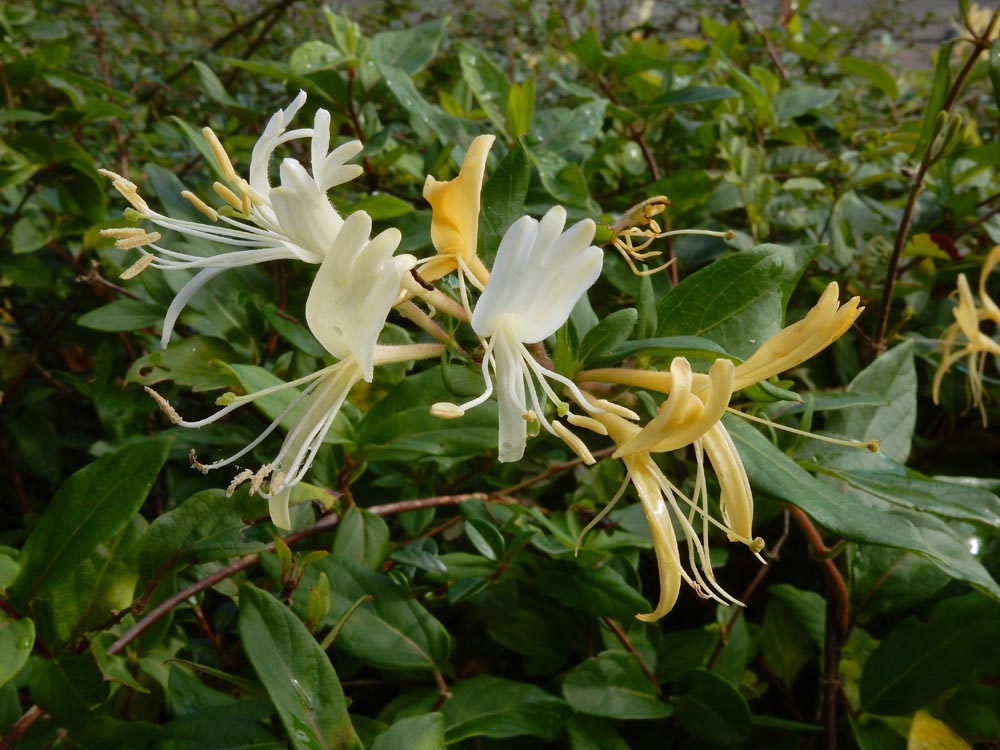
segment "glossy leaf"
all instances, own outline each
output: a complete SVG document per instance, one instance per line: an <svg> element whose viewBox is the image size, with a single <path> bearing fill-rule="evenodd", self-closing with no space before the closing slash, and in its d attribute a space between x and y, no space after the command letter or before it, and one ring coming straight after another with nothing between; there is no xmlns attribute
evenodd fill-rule
<svg viewBox="0 0 1000 750"><path fill-rule="evenodd" d="M452 687L452 697L445 702L441 710L446 722L445 739L449 743L476 736L499 738L527 735L552 740L559 734L570 712L566 703L536 686L490 675L480 675L459 682Z"/></svg>
<svg viewBox="0 0 1000 750"><path fill-rule="evenodd" d="M666 717L673 713L673 707L663 700L662 694L644 675L634 655L620 651L608 651L583 662L566 674L562 684L563 696L574 709L586 714L616 719L653 719Z"/></svg>
<svg viewBox="0 0 1000 750"><path fill-rule="evenodd" d="M162 437L138 442L106 455L75 473L62 485L25 544L20 561L21 571L12 588L12 598L18 601L27 601L54 588L64 579L103 542L121 532L140 509L167 455L169 441Z"/></svg>
<svg viewBox="0 0 1000 750"><path fill-rule="evenodd" d="M377 569L385 559L389 551L389 528L383 519L357 507L352 507L345 512L338 525L331 550L331 554L370 569Z"/></svg>
<svg viewBox="0 0 1000 750"><path fill-rule="evenodd" d="M328 575L332 591L328 621L336 621L363 597L370 596L346 620L335 642L336 647L374 666L390 669L426 671L443 668L451 647L449 634L439 622L403 588L384 575L366 569L346 560L331 557L318 562L314 567Z"/></svg>
<svg viewBox="0 0 1000 750"><path fill-rule="evenodd" d="M293 747L302 750L347 750L361 746L347 713L346 702L339 680L327 656L294 614L271 595L249 584L240 587L239 633L247 656L262 682L282 721Z"/></svg>
<svg viewBox="0 0 1000 750"><path fill-rule="evenodd" d="M752 250L724 257L688 277L664 297L657 310L659 322L658 336L696 336L708 338L732 354L745 358L755 351L770 336L779 330L789 296L807 264L818 253L819 247L793 248L772 245L763 245Z"/></svg>
<svg viewBox="0 0 1000 750"><path fill-rule="evenodd" d="M245 490L229 495L223 490L214 489L200 492L192 496L175 508L159 516L147 529L140 544L139 563L142 574L147 578L165 575L188 566L193 562L207 562L245 554L262 549L265 543L245 538L252 519L266 513L264 502L258 497L249 497Z"/></svg>
<svg viewBox="0 0 1000 750"><path fill-rule="evenodd" d="M878 714L905 714L921 707L974 673L976 668L996 653L995 623L1000 615L1000 604L976 592L946 600L935 607L929 620L925 623L909 617L886 635L865 664L861 682L861 705L865 710Z"/></svg>
<svg viewBox="0 0 1000 750"><path fill-rule="evenodd" d="M694 735L713 742L728 744L741 742L749 735L751 715L746 702L736 689L720 677L704 670L694 670L679 682L675 699L676 719L681 726Z"/></svg>

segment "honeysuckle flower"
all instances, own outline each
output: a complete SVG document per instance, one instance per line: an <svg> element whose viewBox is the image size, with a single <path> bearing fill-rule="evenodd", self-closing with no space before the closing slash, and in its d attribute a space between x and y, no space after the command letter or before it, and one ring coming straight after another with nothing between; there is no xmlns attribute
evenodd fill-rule
<svg viewBox="0 0 1000 750"><path fill-rule="evenodd" d="M296 418L275 459L256 470L243 469L230 484L230 492L247 480L252 490L269 499L270 517L279 528L290 528L289 503L291 488L305 476L352 387L361 380L372 381L374 366L440 355L445 348L438 344L419 344L404 346L378 346L375 342L399 293L401 279L417 262L411 255L392 256L401 239L397 229L388 229L370 241L371 218L361 211L350 216L323 259L306 302L306 321L319 342L340 361L305 377L243 396L227 393L216 403L224 407L210 417L196 421L185 421L162 397L147 388L174 424L195 428L210 424L234 410L263 397L287 389L305 386L275 420L250 444L226 459L204 465L192 454L192 465L204 472L230 465L252 451L290 414L297 410Z"/></svg>
<svg viewBox="0 0 1000 750"><path fill-rule="evenodd" d="M109 170L100 170L133 207L125 214L135 221L145 220L160 228L240 248L206 257L168 249L160 244L161 232L134 228L103 229L102 234L114 238L119 249L138 249L141 258L121 276L128 279L150 266L165 270L195 269L199 271L179 291L165 315L161 343L166 347L180 312L200 288L225 269L279 259L291 259L313 264L321 263L345 223L326 197L331 188L356 178L363 170L358 166L345 163L363 149L361 142L354 139L330 151L330 114L324 109L317 110L312 127L288 130L289 124L306 101L306 93L301 91L288 107L273 114L252 151L248 180L238 176L221 142L209 127L202 131L215 156L226 183L216 182L213 189L226 205L217 210L187 190L181 194L210 221L206 222L177 219L154 211L139 194L136 184ZM271 187L267 168L277 147L299 139L310 139L311 172L296 160L288 157L279 165L279 185Z"/></svg>
<svg viewBox="0 0 1000 750"><path fill-rule="evenodd" d="M600 249L590 244L596 231L594 221L582 220L565 231L566 211L558 205L547 212L540 222L526 215L512 224L502 239L491 274L472 315L471 326L486 346L481 367L487 388L480 396L460 406L449 403L435 404L431 412L442 418L455 418L488 399L493 394L495 378L499 415L499 460L506 463L519 460L524 452L530 422L561 438L589 464L594 460L582 442L557 420L549 420L545 414L546 400L555 404L559 416L567 416L570 422L587 418L569 414L569 405L557 395L549 380L568 390L574 400L590 412L611 406L602 402L592 407L574 383L567 378L542 366L526 346L543 341L565 323L574 305L600 275L603 255Z"/></svg>
<svg viewBox="0 0 1000 750"><path fill-rule="evenodd" d="M1000 260L1000 245L996 245L987 256L980 275L979 292L981 307L977 308L966 275L960 274L957 281L958 305L952 310L955 321L945 330L942 340L942 357L932 382L932 398L935 404L939 403L940 387L946 372L964 356L967 360L967 375L970 402L980 410L984 428L987 424L982 377L988 356L1000 356L1000 344L980 329L980 322L987 321L1000 325L1000 309L988 293L986 287L987 279ZM964 337L965 345L955 349L960 336Z"/></svg>
<svg viewBox="0 0 1000 750"><path fill-rule="evenodd" d="M720 430L711 427L696 445L698 468L692 499L667 479L648 451L640 450L621 456L627 472L625 480L635 487L650 528L659 573L660 595L653 612L635 615L641 621L652 622L661 618L671 610L676 602L682 581L688 583L699 595L726 604L742 604L725 591L716 580L709 556L709 526L721 528L730 540L743 542L757 555L763 547L762 539L750 539L750 517L742 506L742 496L749 496L749 486L732 442L719 425ZM722 522L710 514L702 457L702 449L710 452L710 457L723 485ZM606 411L594 414L592 418L603 426L616 444L622 445L635 438L641 428L615 414ZM680 528L687 548L687 564L682 561L675 525ZM728 364L720 366L724 378L732 378L732 363L722 359ZM740 503L734 502L733 491L740 495Z"/></svg>
<svg viewBox="0 0 1000 750"><path fill-rule="evenodd" d="M643 262L662 255L661 251L647 249L657 239L680 235L700 235L731 239L735 236L732 231L694 230L688 229L664 231L654 217L662 213L670 203L668 197L660 195L649 198L628 209L616 223L608 228L610 244L619 252L635 276L649 276L667 268L673 261L668 261L654 268L641 270L636 265L636 261Z"/></svg>
<svg viewBox="0 0 1000 750"><path fill-rule="evenodd" d="M653 533L660 569L662 594L660 603L651 618L662 616L674 603L679 578L688 574L676 569L676 543L667 528L670 514L683 529L688 542L691 577L685 578L704 596L735 602L715 582L707 558L709 523L723 529L730 541L744 542L756 555L763 547L763 541L752 536L753 498L745 467L732 439L721 420L728 410L733 393L791 368L815 355L845 332L863 311L858 296L840 306L838 284L829 284L816 304L802 320L787 326L766 341L750 358L738 365L727 359L716 359L707 374L694 373L688 360L680 356L673 359L668 373L615 369L580 372L579 379L631 384L669 394L654 418L644 428L597 413L592 418L604 425L618 445L613 457L622 459L641 497ZM649 454L680 449L688 445L693 446L697 468L693 501L688 499L660 475ZM719 504L722 523L709 515L704 460L711 462L720 488ZM835 442L877 450L877 442L863 443L826 438ZM702 518L701 540L694 532L690 521L696 514ZM674 496L684 501L692 514L686 520ZM699 575L696 560L701 560Z"/></svg>
<svg viewBox="0 0 1000 750"><path fill-rule="evenodd" d="M480 198L488 154L496 138L494 135L481 135L474 139L463 160L458 176L449 181L439 181L430 175L426 179L422 194L432 207L431 239L438 254L421 266L421 277L428 283L456 270L482 289L490 275L477 255L478 223L480 208Z"/></svg>

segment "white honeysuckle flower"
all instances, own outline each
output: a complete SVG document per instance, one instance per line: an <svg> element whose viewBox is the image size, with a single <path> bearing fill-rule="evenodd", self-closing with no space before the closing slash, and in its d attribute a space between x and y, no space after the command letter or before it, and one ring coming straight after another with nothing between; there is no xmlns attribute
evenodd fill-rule
<svg viewBox="0 0 1000 750"><path fill-rule="evenodd" d="M315 337L340 361L307 376L243 396L227 393L216 402L224 408L200 421L186 421L159 395L147 388L171 421L182 426L196 428L212 423L245 404L286 389L303 386L302 390L257 438L234 455L206 465L198 461L192 452L192 465L204 472L230 465L252 451L293 411L298 410L295 421L275 458L256 471L244 468L230 485L230 493L243 481L250 481L251 490L269 499L270 517L279 528L290 529L289 501L292 488L305 476L352 387L361 380L372 381L374 366L439 356L445 348L439 344L418 344L399 346L378 346L376 340L400 292L402 278L417 261L412 255L392 256L400 241L399 231L390 228L370 241L371 219L365 212L352 213L324 257L307 298L306 319Z"/></svg>
<svg viewBox="0 0 1000 750"><path fill-rule="evenodd" d="M179 291L165 315L161 344L166 347L180 312L200 288L225 269L279 259L297 260L320 265L345 222L327 198L327 191L362 174L362 167L345 163L364 148L360 141L352 140L330 151L331 115L324 109L317 110L312 127L288 130L289 124L306 101L306 93L301 91L288 107L273 114L252 151L248 180L238 176L223 146L209 127L202 131L215 156L226 183L215 182L214 190L226 205L217 211L188 190L181 194L209 219L208 223L174 218L154 211L139 194L136 184L109 170L100 170L133 207L125 215L134 220L146 220L159 228L240 248L206 257L172 250L161 245L162 234L135 228L104 229L101 234L114 238L119 249L138 249L141 255L138 261L121 276L128 279L150 266L165 270L193 269L198 271ZM310 138L311 172L295 159L285 158L278 167L279 185L271 187L267 171L275 150L287 142Z"/></svg>
<svg viewBox="0 0 1000 750"><path fill-rule="evenodd" d="M553 390L550 380L569 390L575 400L589 411L599 411L609 405L602 401L593 407L569 379L542 366L525 346L541 342L566 322L574 305L600 275L604 253L591 244L596 228L593 220L582 220L565 231L566 211L557 205L539 221L526 216L514 222L502 239L490 277L472 315L471 325L486 347L481 367L487 387L482 395L460 406L449 403L435 404L431 412L442 418L455 418L488 399L493 392L495 378L499 415L499 461L506 462L518 461L524 453L529 423L537 423L546 430L562 439L589 464L594 461L585 445L562 424L545 416L545 400L555 403L559 416L568 416L569 406ZM569 421L584 419L571 414ZM612 406L636 418L631 412Z"/></svg>

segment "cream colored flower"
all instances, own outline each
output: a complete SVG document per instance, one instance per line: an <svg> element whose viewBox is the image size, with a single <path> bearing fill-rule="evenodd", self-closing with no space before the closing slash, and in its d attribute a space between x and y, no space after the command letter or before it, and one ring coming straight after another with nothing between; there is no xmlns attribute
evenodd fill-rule
<svg viewBox="0 0 1000 750"><path fill-rule="evenodd" d="M363 169L345 162L363 150L360 141L353 140L329 151L331 116L325 109L317 110L312 128L288 130L290 122L306 101L306 94L302 91L290 105L272 116L252 152L248 180L238 176L223 146L209 127L203 131L226 181L215 183L214 189L225 205L218 211L187 190L181 194L210 221L204 222L176 219L154 211L139 194L137 185L109 170L101 170L133 207L126 215L137 221L147 221L160 228L238 248L232 251L205 256L176 251L160 245L162 234L138 228L103 229L102 234L114 238L119 249L138 249L141 258L121 276L128 279L150 266L165 270L194 269L198 271L178 293L166 313L161 344L167 345L179 314L200 288L225 269L279 259L291 259L319 265L345 223L326 197L331 188L356 178ZM285 158L279 166L279 185L271 187L268 171L272 156L280 145L299 139L310 139L311 173L295 159Z"/></svg>
<svg viewBox="0 0 1000 750"><path fill-rule="evenodd" d="M226 394L217 402L224 408L202 421L184 421L161 396L148 389L174 424L196 429L216 421L230 412L255 400L287 389L304 387L259 437L231 457L204 465L192 455L192 464L204 473L234 463L258 446L289 415L297 410L295 421L275 458L257 470L243 469L230 485L230 492L244 481L250 481L251 490L269 499L271 519L279 528L290 529L289 500L292 487L304 478L352 387L361 380L372 381L374 366L441 355L442 345L378 346L375 341L399 292L401 279L416 262L411 255L392 257L401 237L396 229L389 229L370 240L371 218L361 211L351 215L324 257L306 302L306 319L317 340L341 361L308 376L244 396Z"/></svg>
<svg viewBox="0 0 1000 750"><path fill-rule="evenodd" d="M574 383L567 378L542 366L526 346L543 341L565 323L574 305L600 275L603 258L601 250L591 244L596 224L586 219L565 230L566 211L558 205L547 212L541 221L526 216L513 223L501 241L492 272L472 315L471 325L486 347L481 367L487 387L482 395L460 406L448 403L435 404L432 413L443 418L454 418L485 401L494 393L494 380L499 412L499 461L506 462L518 461L524 453L529 427L537 425L562 439L589 463L595 461L581 441L557 420L550 420L545 413L546 401L555 404L559 416L569 416L569 405L557 395L549 380L567 389L586 410L597 410L602 407L590 405Z"/></svg>

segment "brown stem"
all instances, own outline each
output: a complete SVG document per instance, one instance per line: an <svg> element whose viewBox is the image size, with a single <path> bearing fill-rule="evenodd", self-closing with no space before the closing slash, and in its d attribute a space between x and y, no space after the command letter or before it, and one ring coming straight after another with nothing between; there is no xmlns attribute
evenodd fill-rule
<svg viewBox="0 0 1000 750"><path fill-rule="evenodd" d="M791 505L785 505L806 537L813 554L818 558L829 586L829 596L836 600L837 608L837 622L842 631L846 631L849 613L849 593L844 579L836 565L831 559L824 558L834 550L827 546L810 519L801 509Z"/></svg>
<svg viewBox="0 0 1000 750"><path fill-rule="evenodd" d="M875 331L873 347L876 356L885 349L887 343L885 339L891 305L901 254L906 241L914 209L927 171L933 163L934 139L933 137L922 155L920 164L911 181L910 190L894 243L886 274ZM972 51L952 83L941 111L948 113L954 104L966 79L982 52L989 45L988 41L976 40Z"/></svg>
<svg viewBox="0 0 1000 750"><path fill-rule="evenodd" d="M521 490L534 485L557 474L561 473L582 464L584 460L577 458L568 461L554 464L545 470L514 485L504 488L503 495L512 495ZM596 459L611 455L616 449L615 445L607 448L592 452L592 456Z"/></svg>
<svg viewBox="0 0 1000 750"><path fill-rule="evenodd" d="M821 700L823 708L824 742L824 750L838 750L837 740L838 698L840 690L839 663L840 657L840 635L842 630L838 622L839 618L832 590L827 598L824 649L824 673L821 683Z"/></svg>
<svg viewBox="0 0 1000 750"><path fill-rule="evenodd" d="M202 579L197 580L164 600L123 633L107 650L108 655L117 654L180 603L241 571L251 567L259 561L261 553L251 553L240 558ZM422 508L455 505L468 500L503 502L516 502L500 496L491 496L484 493L468 493L464 494L436 496L384 504L366 508L367 512L380 516L384 516ZM340 516L331 512L312 525L284 536L281 541L290 546L304 539L326 531L336 526ZM275 544L269 543L264 551L273 551Z"/></svg>
<svg viewBox="0 0 1000 750"><path fill-rule="evenodd" d="M603 617L602 620L612 631L625 648L635 657L643 673L649 682L656 688L657 692L662 692L659 684L655 676L636 649L620 625L610 617Z"/></svg>
<svg viewBox="0 0 1000 750"><path fill-rule="evenodd" d="M14 747L14 745L20 736L39 718L43 715L42 710L36 705L32 705L18 720L11 728L9 732L0 739L0 750L7 750Z"/></svg>
<svg viewBox="0 0 1000 750"><path fill-rule="evenodd" d="M735 0L744 11L750 24L756 33L760 36L763 41L769 56L783 79L789 79L789 74L787 70L781 62L776 49L772 42L757 22L745 0Z"/></svg>

